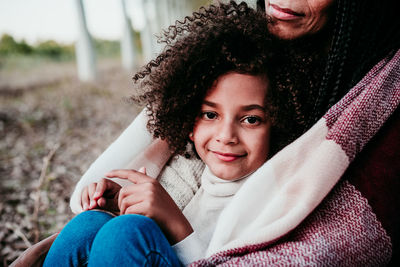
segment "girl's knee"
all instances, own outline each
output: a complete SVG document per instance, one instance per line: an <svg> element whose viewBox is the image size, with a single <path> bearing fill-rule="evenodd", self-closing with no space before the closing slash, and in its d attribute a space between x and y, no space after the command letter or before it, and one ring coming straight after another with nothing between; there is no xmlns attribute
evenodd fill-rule
<svg viewBox="0 0 400 267"><path fill-rule="evenodd" d="M113 223L118 224L123 224L123 225L127 222L128 222L133 225L139 227L146 227L157 226L157 225L154 220L145 216L136 214L126 214L128 215L123 215L116 217L113 221Z"/></svg>
<svg viewBox="0 0 400 267"><path fill-rule="evenodd" d="M99 210L87 210L89 211L85 211L77 215L73 220L89 221L93 221L95 220L101 222L106 222L116 216L110 214L110 213Z"/></svg>
<svg viewBox="0 0 400 267"><path fill-rule="evenodd" d="M93 243L89 265L97 266L96 258L99 258L108 265L115 263L118 259L123 258L133 266L144 266L146 262L150 262L165 261L165 258L171 257L172 250L168 241L155 221L147 217L139 215L133 215L122 215L112 219L99 231Z"/></svg>
<svg viewBox="0 0 400 267"><path fill-rule="evenodd" d="M130 235L145 231L145 232L152 229L157 229L158 225L151 219L145 216L134 214L130 214L128 215L124 215L118 216L114 218L105 225L104 230L110 231L112 235L114 233L119 234L126 234Z"/></svg>
<svg viewBox="0 0 400 267"><path fill-rule="evenodd" d="M64 228L57 237L50 249L45 262L47 266L64 266L68 265L68 262L73 262L75 267L76 266L86 263L92 243L99 230L109 221L114 217L112 215L98 211L85 211L73 218Z"/></svg>
<svg viewBox="0 0 400 267"><path fill-rule="evenodd" d="M102 243L106 242L110 242L124 246L130 246L142 240L153 240L155 236L163 235L162 232L156 223L151 219L147 217L140 215L128 214L130 215L122 215L114 218L107 223L99 232L96 237L95 242L99 242Z"/></svg>
<svg viewBox="0 0 400 267"><path fill-rule="evenodd" d="M79 214L70 221L71 222L66 225L71 225L76 226L82 229L83 230L88 231L91 229L93 229L97 231L105 224L113 218L114 216L108 213L100 211L94 210L89 210L91 211L86 211Z"/></svg>
<svg viewBox="0 0 400 267"><path fill-rule="evenodd" d="M70 242L72 242L74 238L83 239L87 238L92 239L103 226L114 217L107 213L99 211L86 211L79 214L70 221L62 230L58 238L61 236L65 238Z"/></svg>

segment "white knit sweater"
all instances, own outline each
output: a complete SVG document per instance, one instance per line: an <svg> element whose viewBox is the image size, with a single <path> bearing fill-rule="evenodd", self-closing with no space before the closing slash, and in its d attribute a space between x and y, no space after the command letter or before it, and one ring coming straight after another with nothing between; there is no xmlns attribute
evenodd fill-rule
<svg viewBox="0 0 400 267"><path fill-rule="evenodd" d="M171 159L162 170L157 178L160 183L169 194L175 202L182 211L199 189L200 185L200 179L204 169L204 163L199 159L193 153L189 159L182 156L176 156Z"/></svg>
<svg viewBox="0 0 400 267"><path fill-rule="evenodd" d="M184 209L183 212L194 230L194 232L183 240L173 246L174 249L182 263L186 265L199 259L204 258L208 246L215 229L217 221L221 212L246 180L248 177L233 181L229 181L221 179L212 174L210 170L206 167L201 177L201 186L195 195Z"/></svg>

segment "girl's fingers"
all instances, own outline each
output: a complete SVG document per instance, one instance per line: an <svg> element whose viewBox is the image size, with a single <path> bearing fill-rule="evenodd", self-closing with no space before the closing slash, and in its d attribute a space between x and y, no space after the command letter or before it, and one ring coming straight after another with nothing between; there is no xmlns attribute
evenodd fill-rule
<svg viewBox="0 0 400 267"><path fill-rule="evenodd" d="M103 178L104 179L101 179L99 183L97 183L94 194L93 195L93 199L96 201L103 196L103 195L107 188L107 180Z"/></svg>
<svg viewBox="0 0 400 267"><path fill-rule="evenodd" d="M105 198L103 197L101 197L96 200L98 206L102 208L106 208L107 204L107 202Z"/></svg>
<svg viewBox="0 0 400 267"><path fill-rule="evenodd" d="M81 205L84 211L86 211L89 207L89 202L88 189L89 188L85 187L82 192L81 197Z"/></svg>
<svg viewBox="0 0 400 267"><path fill-rule="evenodd" d="M100 197L97 201L97 205L101 208L112 212L116 211L120 212L118 205L118 204L115 199L107 199L104 197Z"/></svg>
<svg viewBox="0 0 400 267"><path fill-rule="evenodd" d="M118 206L120 210L121 214L123 214L121 209L122 205L122 203L123 199L132 196L137 195L137 189L135 185L130 185L132 186L123 187L120 191L118 198Z"/></svg>
<svg viewBox="0 0 400 267"><path fill-rule="evenodd" d="M119 211L118 205L112 201L108 200L107 200L103 197L102 197L97 200L97 205L101 208L112 212Z"/></svg>
<svg viewBox="0 0 400 267"><path fill-rule="evenodd" d="M121 200L121 205L119 205L120 212L121 216L123 214L127 214L126 212L128 209L137 205L140 203L141 203L141 199L140 199L135 195L129 195Z"/></svg>
<svg viewBox="0 0 400 267"><path fill-rule="evenodd" d="M148 206L146 203L142 202L139 202L134 205L131 205L127 207L123 214L137 214L149 217L151 218L151 216L152 215L148 214Z"/></svg>
<svg viewBox="0 0 400 267"><path fill-rule="evenodd" d="M92 209L96 207L97 205L97 204L93 197L94 194L97 186L97 183L93 183L88 186L88 192L90 201L89 205L89 209Z"/></svg>
<svg viewBox="0 0 400 267"><path fill-rule="evenodd" d="M110 178L114 178L127 179L136 184L145 183L154 180L146 175L142 172L134 170L130 170L122 169L120 170L115 170L111 171L106 174L106 177ZM145 168L143 171L145 172Z"/></svg>

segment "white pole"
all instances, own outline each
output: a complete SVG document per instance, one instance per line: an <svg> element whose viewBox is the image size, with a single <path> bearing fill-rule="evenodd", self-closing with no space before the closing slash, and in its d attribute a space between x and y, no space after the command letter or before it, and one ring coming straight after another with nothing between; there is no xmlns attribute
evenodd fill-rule
<svg viewBox="0 0 400 267"><path fill-rule="evenodd" d="M159 8L158 1L154 0L148 0L146 1L147 5L146 10L148 13L148 18L149 18L148 22L150 26L151 32L152 41L153 47L152 45L153 50L153 52L152 50L153 55L158 55L161 51L163 47L163 45L158 43L156 35L159 35L161 32L161 19L158 15L157 10Z"/></svg>
<svg viewBox="0 0 400 267"><path fill-rule="evenodd" d="M92 81L96 78L96 74L95 53L94 55L92 40L88 30L86 21L84 8L82 0L75 0L77 10L78 20L79 33L77 41L75 46L76 48L77 65L78 71L78 76L80 80L85 81Z"/></svg>
<svg viewBox="0 0 400 267"><path fill-rule="evenodd" d="M141 31L141 42L144 62L146 63L153 58L153 43L152 38L153 38L151 29L150 24L149 12L147 10L147 5L145 1L146 0L141 0L142 14L143 12L144 18L144 22L145 22L144 26Z"/></svg>
<svg viewBox="0 0 400 267"><path fill-rule="evenodd" d="M168 1L170 0L161 0L156 2L156 7L157 15L160 19L159 20L159 27L160 29L164 29L170 25L171 23L169 19L170 18L169 14L170 10L168 8Z"/></svg>
<svg viewBox="0 0 400 267"><path fill-rule="evenodd" d="M123 33L121 41L121 50L122 64L125 70L130 71L135 67L135 62L136 58L135 53L134 38L132 32L131 20L130 19L127 14L126 9L126 5L125 0L121 0L121 3L123 15Z"/></svg>

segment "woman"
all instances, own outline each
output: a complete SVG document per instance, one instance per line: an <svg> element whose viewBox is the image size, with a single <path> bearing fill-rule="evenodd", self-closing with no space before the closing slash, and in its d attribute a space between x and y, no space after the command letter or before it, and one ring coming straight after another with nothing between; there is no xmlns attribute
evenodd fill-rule
<svg viewBox="0 0 400 267"><path fill-rule="evenodd" d="M365 76L365 75L378 61L399 48L400 38L399 20L396 16L396 1L385 1L381 2L373 1L304 1L258 1L259 7L264 8L273 21L269 29L279 37L283 39L293 39L304 38L315 33L319 34L326 29L334 34L325 34L322 38L328 46L327 61L320 85L313 93L317 98L309 102L306 94L300 102L304 106L298 108L299 112L297 119L299 127L305 129L322 116L330 106L334 104ZM400 238L399 217L395 215L400 205L399 191L400 161L398 130L400 130L399 110L398 106L385 124L350 165L343 176L342 180L348 179L361 193L368 201L377 217L391 238L393 246L392 261L393 265L400 260L399 255ZM398 70L392 74L384 79L388 80L400 75ZM325 26L321 26L318 22L325 22Z"/></svg>
<svg viewBox="0 0 400 267"><path fill-rule="evenodd" d="M399 48L400 40L400 34L399 20L396 13L396 1L308 1L273 0L269 1L258 1L259 7L264 8L273 21L269 28L272 33L283 39L291 39L306 38L310 35L321 34L321 31L327 30L328 34L323 33L321 38L328 49L326 55L327 61L320 85L313 93L317 99L308 100L309 95L300 95L304 98L299 101L303 106L298 107L299 113L297 124L306 129L323 115L329 107L339 101L353 86L357 84L378 61ZM400 160L398 131L400 130L399 107L388 119L385 124L370 141L350 165L343 176L342 181L348 179L361 193L368 201L377 217L391 238L393 247L391 266L400 260L399 256L400 238L399 217L395 215L400 206L399 190ZM398 70L392 75L385 78L389 80L400 75Z"/></svg>
<svg viewBox="0 0 400 267"><path fill-rule="evenodd" d="M276 169L271 173L266 166L266 173L285 176L292 166L298 179L288 179L290 186L284 192L284 197L278 205L266 212L267 218L273 218L273 210L283 210L288 217L282 224L278 219L269 224L270 229L253 228L243 229L253 233L253 239L243 239L235 244L234 233L241 233L240 224L231 225L232 220L222 223L209 251L209 257L196 263L200 265L233 264L251 265L260 264L279 264L374 265L395 264L399 253L399 233L396 212L400 209L398 196L400 165L398 133L400 129L398 102L399 75L397 51L400 43L399 21L396 17L395 1L329 0L296 1L280 0L274 1L258 1L259 8L264 8L272 21L269 31L299 50L289 55L280 65L295 64L304 57L298 55L311 53L314 61L318 61L321 67L316 69L301 69L292 75L307 75L310 80L307 88L289 86L280 93L287 95L287 101L280 104L293 112L293 124L287 125L287 142L280 145L287 147L266 163L270 166L280 164L287 170ZM99 179L110 169L126 167L132 158L151 143L147 150L164 148L165 156L153 161L155 178L168 158L168 151L162 141L153 141L144 128L146 118L142 115L104 152L81 179L71 199L71 207L76 212L81 211L81 193L88 184ZM320 118L325 114L322 123L326 128L327 134L321 142L332 140L344 151L325 150L315 144L315 129L322 130ZM247 202L251 195L246 195L244 210L256 210L256 214L250 214L245 218L235 218L233 209L226 212L238 221L244 220L251 223L251 215L257 218L261 213ZM140 154L130 167L139 167L148 154ZM306 205L297 205L292 196L304 197ZM271 199L256 195L254 200L271 204ZM273 189L276 184L271 184L267 195L277 195ZM306 184L304 179L310 172L315 177ZM341 153L340 160L328 156ZM278 76L275 82L286 80ZM356 98L353 92L361 92ZM393 98L385 98L387 92ZM358 100L367 106L359 106ZM307 132L293 143L289 143ZM334 177L323 182L326 177ZM353 106L357 107L356 112L352 110ZM295 167L291 162L299 163ZM343 109L343 114L336 111ZM226 236L229 231L233 236Z"/></svg>
<svg viewBox="0 0 400 267"><path fill-rule="evenodd" d="M268 0L258 2L259 8L265 8L267 13L273 20L268 29L277 36L283 39L296 39L302 42L308 39L317 38L321 40L321 48L326 47L326 60L325 71L320 78L321 84L309 94L293 93L298 97L302 97L297 108L298 114L296 122L298 129L307 129L326 112L329 108L340 100L352 87L356 85L377 62L389 54L399 49L400 39L400 34L399 20L396 16L396 1L334 1L330 0L312 1ZM400 170L399 166L400 160L398 131L400 130L399 109L398 106L390 117L349 166L340 180L347 180L352 183L372 207L373 211L391 238L393 249L390 265L394 265L400 260L399 256L400 238L399 217L395 215L400 206L399 185ZM386 76L384 80L389 81L400 76L399 69L391 74ZM386 87L392 87L389 82Z"/></svg>

